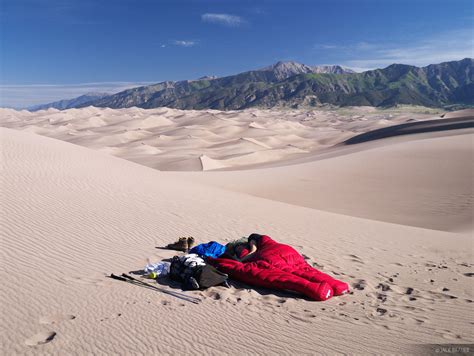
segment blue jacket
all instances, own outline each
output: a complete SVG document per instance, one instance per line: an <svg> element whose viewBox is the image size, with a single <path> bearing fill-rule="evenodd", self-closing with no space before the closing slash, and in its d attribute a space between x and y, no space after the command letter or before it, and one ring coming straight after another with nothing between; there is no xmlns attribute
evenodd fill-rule
<svg viewBox="0 0 474 356"><path fill-rule="evenodd" d="M202 257L208 257L217 258L224 254L226 247L214 241L210 241L212 242L197 245L190 250L189 253L193 253L197 254Z"/></svg>

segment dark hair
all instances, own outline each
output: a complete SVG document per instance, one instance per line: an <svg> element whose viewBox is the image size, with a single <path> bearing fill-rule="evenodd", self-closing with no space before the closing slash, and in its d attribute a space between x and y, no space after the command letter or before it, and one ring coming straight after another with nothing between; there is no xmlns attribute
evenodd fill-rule
<svg viewBox="0 0 474 356"><path fill-rule="evenodd" d="M225 253L229 258L234 259L240 261L240 260L236 254L236 253L235 249L240 245L246 244L248 243L248 239L247 237L243 237L243 238L238 239L230 242L226 244L226 249Z"/></svg>

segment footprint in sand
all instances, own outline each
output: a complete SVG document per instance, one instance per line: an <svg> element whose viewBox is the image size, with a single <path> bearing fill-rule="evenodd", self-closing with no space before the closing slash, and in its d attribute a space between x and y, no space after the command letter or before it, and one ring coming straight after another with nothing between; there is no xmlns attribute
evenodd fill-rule
<svg viewBox="0 0 474 356"><path fill-rule="evenodd" d="M53 315L40 317L39 322L41 324L50 325L54 324L58 324L63 321L74 320L76 317L74 315L68 314L55 314Z"/></svg>
<svg viewBox="0 0 474 356"><path fill-rule="evenodd" d="M357 282L353 284L353 288L359 290L364 290L366 288L367 284L368 283L364 280L361 280L357 281Z"/></svg>
<svg viewBox="0 0 474 356"><path fill-rule="evenodd" d="M441 293L437 291L428 291L428 294L432 296L434 298L430 298L432 301L437 300L442 301L447 300L458 299L458 297L457 296L444 293Z"/></svg>
<svg viewBox="0 0 474 356"><path fill-rule="evenodd" d="M51 331L49 332L42 332L38 333L31 337L26 340L25 339L25 344L29 346L35 346L45 344L52 341L55 337L56 336L56 332Z"/></svg>
<svg viewBox="0 0 474 356"><path fill-rule="evenodd" d="M364 264L366 263L358 256L354 254L350 254L348 255L343 256L344 258L349 260L355 263Z"/></svg>
<svg viewBox="0 0 474 356"><path fill-rule="evenodd" d="M391 289L389 285L383 283L379 283L379 285L375 288L380 289L382 289L383 292L390 291Z"/></svg>
<svg viewBox="0 0 474 356"><path fill-rule="evenodd" d="M218 292L211 292L208 294L208 298L209 297L215 300L220 300L222 299L222 295Z"/></svg>

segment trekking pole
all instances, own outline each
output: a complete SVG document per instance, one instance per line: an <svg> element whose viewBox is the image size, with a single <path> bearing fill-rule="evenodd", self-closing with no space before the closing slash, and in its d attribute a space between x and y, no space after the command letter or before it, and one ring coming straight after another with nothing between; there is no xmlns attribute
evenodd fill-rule
<svg viewBox="0 0 474 356"><path fill-rule="evenodd" d="M180 299L197 304L201 301L199 298L196 298L179 293L170 291L156 287L127 275L128 279L122 276L119 276L112 274L108 277L110 278L122 281L138 286L150 289L171 295Z"/></svg>
<svg viewBox="0 0 474 356"><path fill-rule="evenodd" d="M165 293L171 294L189 299L196 302L197 303L201 301L201 299L195 297L189 296L185 294L177 292L169 291L155 286L133 277L124 273L121 276L128 279L142 284Z"/></svg>
<svg viewBox="0 0 474 356"><path fill-rule="evenodd" d="M107 277L126 282L135 285L161 292L178 298L192 303L197 304L201 301L199 298L195 298L187 295L162 289L144 282L127 275L123 274L122 276L118 276L113 274ZM124 277L124 275L127 276L128 277Z"/></svg>
<svg viewBox="0 0 474 356"><path fill-rule="evenodd" d="M142 287L149 289L155 289L150 285L151 286L141 284L131 280L129 280L121 276L116 275L114 274L110 274L112 275L106 277L113 279L114 279L125 282Z"/></svg>

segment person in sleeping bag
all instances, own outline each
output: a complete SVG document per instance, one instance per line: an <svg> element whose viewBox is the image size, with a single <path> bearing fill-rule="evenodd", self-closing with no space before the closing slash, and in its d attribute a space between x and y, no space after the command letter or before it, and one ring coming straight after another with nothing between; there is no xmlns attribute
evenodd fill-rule
<svg viewBox="0 0 474 356"><path fill-rule="evenodd" d="M252 285L272 289L288 290L300 293L314 300L323 301L335 296L344 294L349 292L349 287L347 283L338 280L314 268L306 262L302 255L289 245L276 242L271 237L254 233L247 238L237 240L226 245L226 253L219 258L209 258L208 262L214 265L221 271L228 274L230 278Z"/></svg>

